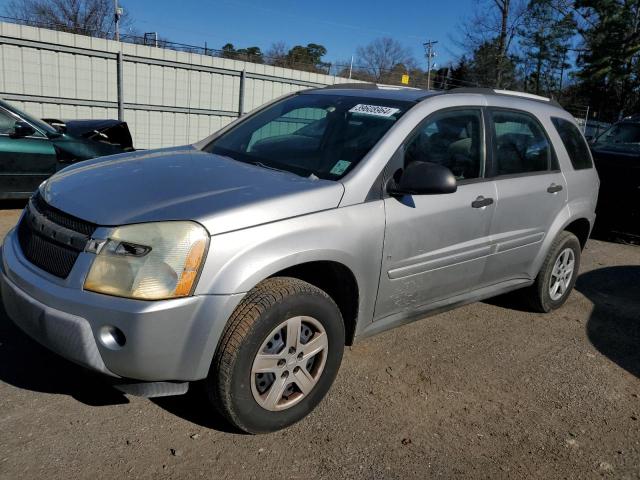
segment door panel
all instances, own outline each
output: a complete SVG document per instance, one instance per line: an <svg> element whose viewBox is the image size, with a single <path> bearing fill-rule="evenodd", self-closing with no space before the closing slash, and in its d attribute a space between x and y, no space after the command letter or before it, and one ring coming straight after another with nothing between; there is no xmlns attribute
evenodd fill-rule
<svg viewBox="0 0 640 480"><path fill-rule="evenodd" d="M44 137L37 137L13 138L8 135L0 135L0 195L9 196L18 193L29 193L34 191L42 181L55 173L57 165L56 152L50 140Z"/></svg>
<svg viewBox="0 0 640 480"><path fill-rule="evenodd" d="M430 162L446 167L453 173L458 183L457 191L449 194L421 195L385 198L386 225L380 285L375 314L375 320L393 315L408 316L415 310L436 301L445 299L480 287L487 258L491 251L490 227L495 205L496 192L494 182L484 180L486 136L481 108L462 106L436 111L422 121L409 136L399 152L399 166L392 159L390 171L395 178L404 174L408 165L414 162Z"/></svg>
<svg viewBox="0 0 640 480"><path fill-rule="evenodd" d="M516 178L496 180L498 200L491 230L496 252L488 262L485 275L487 283L498 283L509 279L529 277L529 270L541 247L542 242L552 223L564 206L567 192L564 176L560 172ZM562 186L563 190L553 193L546 191L552 184Z"/></svg>
<svg viewBox="0 0 640 480"><path fill-rule="evenodd" d="M563 174L556 169L557 161L546 132L538 120L528 113L505 110L491 111L490 119L493 138L493 172L498 175L495 179L497 194L497 203L490 233L494 244L494 253L488 260L485 273L485 283L494 284L513 279L530 278L532 264L551 225L566 203L567 195L566 181Z"/></svg>
<svg viewBox="0 0 640 480"><path fill-rule="evenodd" d="M478 197L495 198L495 186L493 181L460 185L456 193L441 195L406 196L401 198L384 199L387 219L379 294L374 318L378 319L405 311L409 312L423 305L461 293L479 288L488 255L491 251L490 230L495 204L473 209L472 204Z"/></svg>

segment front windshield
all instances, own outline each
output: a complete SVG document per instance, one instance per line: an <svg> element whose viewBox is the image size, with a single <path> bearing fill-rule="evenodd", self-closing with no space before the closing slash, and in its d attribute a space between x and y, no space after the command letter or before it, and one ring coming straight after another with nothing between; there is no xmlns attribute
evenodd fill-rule
<svg viewBox="0 0 640 480"><path fill-rule="evenodd" d="M622 123L614 125L597 138L595 145L603 146L606 145L619 145L636 149L640 148L640 124L632 123Z"/></svg>
<svg viewBox="0 0 640 480"><path fill-rule="evenodd" d="M370 98L320 94L299 94L276 103L250 117L216 139L203 149L208 152L226 156L236 160L268 168L283 170L307 177L336 180L341 178L353 169L391 127L414 103Z"/></svg>

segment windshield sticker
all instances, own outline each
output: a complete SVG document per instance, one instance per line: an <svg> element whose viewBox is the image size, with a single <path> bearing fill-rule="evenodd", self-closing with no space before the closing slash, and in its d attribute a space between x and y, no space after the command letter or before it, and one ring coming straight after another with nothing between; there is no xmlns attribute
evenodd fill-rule
<svg viewBox="0 0 640 480"><path fill-rule="evenodd" d="M341 175L348 169L351 164L351 162L344 160L340 160L336 162L336 163L333 167L330 172L333 175Z"/></svg>
<svg viewBox="0 0 640 480"><path fill-rule="evenodd" d="M385 117L389 117L400 111L400 109L396 108L382 106L359 104L349 110L350 113L355 113Z"/></svg>

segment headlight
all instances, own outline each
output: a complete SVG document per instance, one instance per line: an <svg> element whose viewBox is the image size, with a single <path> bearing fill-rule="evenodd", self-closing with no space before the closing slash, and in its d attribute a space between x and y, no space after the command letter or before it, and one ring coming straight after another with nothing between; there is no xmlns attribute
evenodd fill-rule
<svg viewBox="0 0 640 480"><path fill-rule="evenodd" d="M208 245L209 237L207 231L197 223L186 221L174 221L131 225L116 228L108 240L99 250L84 284L85 290L117 296L148 300L155 300L189 296L192 292Z"/></svg>

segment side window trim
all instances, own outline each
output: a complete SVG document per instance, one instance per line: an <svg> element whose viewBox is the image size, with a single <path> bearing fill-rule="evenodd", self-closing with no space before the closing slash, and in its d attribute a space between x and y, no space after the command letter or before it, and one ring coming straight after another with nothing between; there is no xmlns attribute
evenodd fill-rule
<svg viewBox="0 0 640 480"><path fill-rule="evenodd" d="M491 136L491 168L489 178L496 179L501 179L514 178L560 172L559 162L555 150L554 146L545 127L536 116L526 111L514 108L498 107L485 107L487 112L486 118L486 122L489 123L488 130ZM509 112L526 116L530 119L538 126L548 143L550 150L550 157L547 163L547 170L510 174L496 175L497 165L495 160L497 155L496 149L497 147L497 134L495 128L495 124L493 117L494 112Z"/></svg>
<svg viewBox="0 0 640 480"><path fill-rule="evenodd" d="M481 155L481 160L480 176L476 178L462 180L458 181L458 185L463 185L473 183L477 183L490 180L487 176L487 161L489 152L487 143L486 124L484 107L476 105L467 105L463 106L448 107L437 110L424 117L412 130L406 137L398 149L402 149L402 154L399 158L404 159L404 153L408 145L423 126L430 121L436 116L445 113L460 111L477 111L480 116L479 128L481 129L479 136L482 142L480 151ZM389 163L396 157L395 153ZM395 172L395 170L389 174L392 176Z"/></svg>
<svg viewBox="0 0 640 480"><path fill-rule="evenodd" d="M0 106L0 113L4 113L10 118L14 119L16 122L21 121L29 124L35 131L39 135L31 135L23 138L34 139L43 139L48 140L47 136L36 126L26 120L13 112L4 108ZM6 137L11 136L7 133L0 133L0 136L4 136Z"/></svg>

